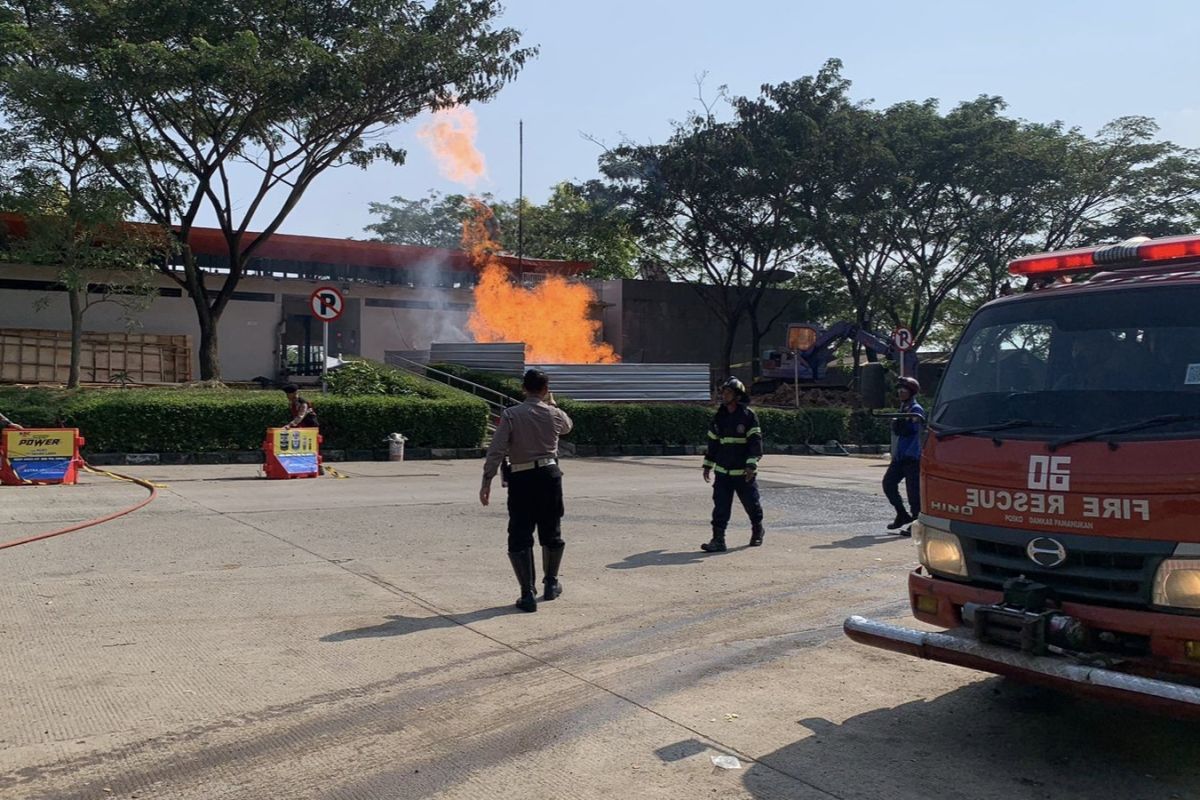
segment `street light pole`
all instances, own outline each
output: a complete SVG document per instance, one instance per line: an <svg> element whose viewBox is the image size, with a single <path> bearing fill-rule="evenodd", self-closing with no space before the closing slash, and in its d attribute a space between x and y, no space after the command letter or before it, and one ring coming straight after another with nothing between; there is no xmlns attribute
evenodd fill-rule
<svg viewBox="0 0 1200 800"><path fill-rule="evenodd" d="M519 164L518 217L518 283L523 283L523 213L524 209L523 182L523 120L519 120L519 149L518 160Z"/></svg>

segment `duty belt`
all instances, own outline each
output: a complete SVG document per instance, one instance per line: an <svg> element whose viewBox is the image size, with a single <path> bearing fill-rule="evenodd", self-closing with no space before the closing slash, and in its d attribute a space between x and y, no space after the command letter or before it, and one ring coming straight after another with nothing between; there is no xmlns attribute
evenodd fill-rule
<svg viewBox="0 0 1200 800"><path fill-rule="evenodd" d="M543 467L555 465L558 461L554 458L543 458L530 462L511 465L511 472L521 472Z"/></svg>

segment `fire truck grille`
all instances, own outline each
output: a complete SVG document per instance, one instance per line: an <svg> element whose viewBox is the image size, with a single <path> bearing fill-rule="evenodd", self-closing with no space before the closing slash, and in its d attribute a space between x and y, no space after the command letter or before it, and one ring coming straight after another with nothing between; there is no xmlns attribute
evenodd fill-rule
<svg viewBox="0 0 1200 800"><path fill-rule="evenodd" d="M1070 537L1070 544L1064 541L1069 537L1054 537L1066 543L1067 557L1065 562L1053 568L1045 568L1027 557L1025 543L960 536L971 578L979 583L999 588L1009 579L1021 576L1051 587L1061 599L1085 602L1099 602L1131 607L1149 606L1155 570L1170 551L1171 544L1107 540L1097 537ZM1026 540L1038 537L1026 536Z"/></svg>

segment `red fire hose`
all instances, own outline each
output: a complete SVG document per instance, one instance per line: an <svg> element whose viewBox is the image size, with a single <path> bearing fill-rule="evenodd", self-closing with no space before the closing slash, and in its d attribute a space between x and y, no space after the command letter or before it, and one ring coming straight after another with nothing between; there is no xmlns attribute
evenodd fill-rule
<svg viewBox="0 0 1200 800"><path fill-rule="evenodd" d="M39 534L7 542L0 543L0 550L47 539L101 524L132 513L147 505L157 497L157 486L149 481L130 476L99 470L92 467L85 462L83 466L87 471L136 484L145 488L149 491L149 496L137 503L120 511L108 515L83 522L55 531Z"/></svg>

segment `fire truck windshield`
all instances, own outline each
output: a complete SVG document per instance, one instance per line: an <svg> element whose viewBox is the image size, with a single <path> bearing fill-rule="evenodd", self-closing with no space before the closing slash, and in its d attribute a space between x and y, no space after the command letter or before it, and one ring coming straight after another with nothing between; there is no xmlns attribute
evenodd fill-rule
<svg viewBox="0 0 1200 800"><path fill-rule="evenodd" d="M1197 412L1200 408L1200 286L1160 284L1147 287L1122 287L1028 295L981 310L967 328L947 368L931 420L934 431L994 425L1007 420L1037 420L1038 424L1017 426L988 433L993 438L1060 438L1100 429L1119 428L1140 419L1178 415L1177 421L1114 432L1110 438L1122 440L1200 436Z"/></svg>

